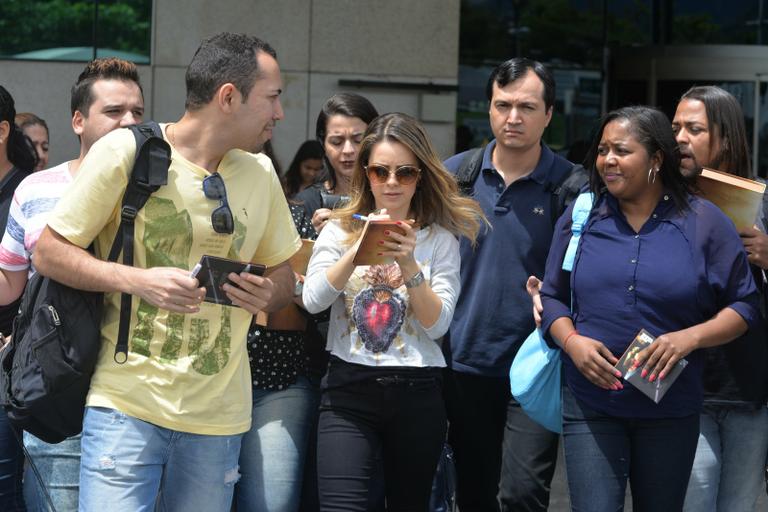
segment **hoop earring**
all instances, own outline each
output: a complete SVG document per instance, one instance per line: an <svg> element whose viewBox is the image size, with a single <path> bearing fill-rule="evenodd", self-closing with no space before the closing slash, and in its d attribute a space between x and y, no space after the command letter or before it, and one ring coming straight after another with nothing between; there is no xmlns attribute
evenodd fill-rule
<svg viewBox="0 0 768 512"><path fill-rule="evenodd" d="M651 184L655 183L656 178L656 174L659 172L658 169L650 168L648 172L647 180L649 184Z"/></svg>

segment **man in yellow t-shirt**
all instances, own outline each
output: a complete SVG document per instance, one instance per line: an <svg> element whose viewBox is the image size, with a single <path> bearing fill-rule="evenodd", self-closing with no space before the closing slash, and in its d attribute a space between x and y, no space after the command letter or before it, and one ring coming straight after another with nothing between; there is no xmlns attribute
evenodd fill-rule
<svg viewBox="0 0 768 512"><path fill-rule="evenodd" d="M241 435L250 428L251 390L245 340L254 313L277 310L291 300L295 281L286 260L301 246L271 161L254 153L270 138L273 126L284 117L279 97L282 84L274 50L267 43L251 36L222 33L203 41L186 73L187 91L185 112L179 122L161 125L173 151L167 184L154 193L136 217L134 267L105 261L120 222L120 204L134 162L135 142L130 130L115 130L92 146L74 183L57 205L38 243L34 261L39 272L76 288L107 292L102 330L103 343L87 400L82 439L80 510L94 510L108 502L111 512L151 509L157 504L167 510L228 511L238 473L238 457ZM189 272L204 254L264 264L269 269L263 278L250 274L231 274L224 290L237 308L202 302L204 290ZM121 293L133 294L128 360L122 365L114 361ZM95 241L96 257L83 249Z"/></svg>

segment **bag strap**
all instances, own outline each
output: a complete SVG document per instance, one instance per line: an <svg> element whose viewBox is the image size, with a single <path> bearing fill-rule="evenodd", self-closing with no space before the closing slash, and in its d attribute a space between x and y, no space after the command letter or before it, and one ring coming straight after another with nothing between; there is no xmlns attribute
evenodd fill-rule
<svg viewBox="0 0 768 512"><path fill-rule="evenodd" d="M572 234L563 260L562 269L571 272L573 269L577 248L585 225L589 217L593 204L593 194L589 192L580 193L576 199L572 213L572 223L571 230Z"/></svg>
<svg viewBox="0 0 768 512"><path fill-rule="evenodd" d="M582 165L575 164L570 171L562 176L558 182L554 183L550 182L544 185L552 190L550 210L552 226L555 225L558 219L581 192L582 188L588 181L588 174Z"/></svg>
<svg viewBox="0 0 768 512"><path fill-rule="evenodd" d="M122 251L124 265L132 266L134 259L134 240L135 218L150 196L162 186L167 184L169 167L171 160L171 148L165 140L158 124L152 121L129 127L133 133L136 141L136 153L134 165L123 197L121 211L121 221L109 255L109 262L115 262ZM115 350L114 359L119 365L127 361L128 339L132 301L131 294L121 293L120 319L117 342Z"/></svg>
<svg viewBox="0 0 768 512"><path fill-rule="evenodd" d="M481 170L485 147L484 146L468 151L456 172L456 178L460 192L466 196L471 196L474 186L474 184Z"/></svg>

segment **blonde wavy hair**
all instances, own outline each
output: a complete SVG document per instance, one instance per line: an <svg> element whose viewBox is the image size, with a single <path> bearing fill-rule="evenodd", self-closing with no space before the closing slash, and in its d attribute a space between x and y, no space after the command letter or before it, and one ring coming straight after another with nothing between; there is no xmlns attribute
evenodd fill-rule
<svg viewBox="0 0 768 512"><path fill-rule="evenodd" d="M359 150L351 185L350 199L346 206L334 212L333 217L339 220L341 226L349 235L346 241L349 245L358 239L365 223L352 218L353 214L368 214L376 210L375 201L364 168L368 163L372 151L376 144L386 140L401 143L417 157L421 173L410 207L416 223L422 226L437 224L455 235L468 238L474 247L481 224L489 224L478 203L460 194L456 180L444 167L422 125L411 116L401 113L388 113L378 117L369 124Z"/></svg>

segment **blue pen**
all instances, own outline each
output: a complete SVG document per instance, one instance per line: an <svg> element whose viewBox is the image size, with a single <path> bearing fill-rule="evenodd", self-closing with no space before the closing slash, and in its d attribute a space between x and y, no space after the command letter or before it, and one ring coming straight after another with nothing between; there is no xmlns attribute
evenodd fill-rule
<svg viewBox="0 0 768 512"><path fill-rule="evenodd" d="M353 213L352 218L355 219L367 222L368 221L368 217L358 214L354 214Z"/></svg>

